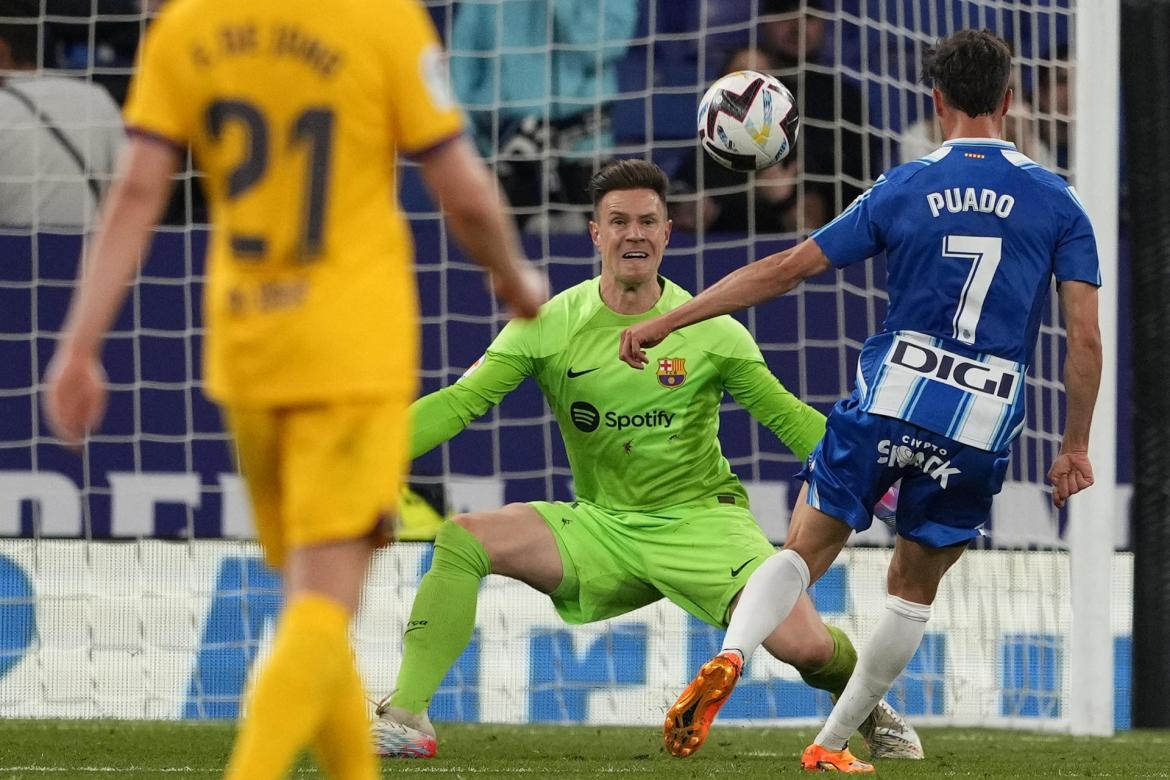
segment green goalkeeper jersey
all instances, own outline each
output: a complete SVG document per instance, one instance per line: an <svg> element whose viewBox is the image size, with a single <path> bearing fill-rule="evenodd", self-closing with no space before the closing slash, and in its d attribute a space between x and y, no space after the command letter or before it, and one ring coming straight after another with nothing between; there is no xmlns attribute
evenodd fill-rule
<svg viewBox="0 0 1170 780"><path fill-rule="evenodd" d="M453 385L422 397L411 406L411 458L421 455L457 434L530 376L535 378L558 422L566 448L577 498L614 510L647 511L725 495L747 496L721 451L718 439L719 409L725 390L803 461L825 433L824 415L795 398L771 373L749 331L730 316L714 318L673 333L663 343L647 351L651 362L645 371L634 370L617 358L622 329L677 307L692 296L661 276L663 292L654 308L640 315L620 315L603 302L597 277L555 295L532 321L509 321L477 364Z"/></svg>

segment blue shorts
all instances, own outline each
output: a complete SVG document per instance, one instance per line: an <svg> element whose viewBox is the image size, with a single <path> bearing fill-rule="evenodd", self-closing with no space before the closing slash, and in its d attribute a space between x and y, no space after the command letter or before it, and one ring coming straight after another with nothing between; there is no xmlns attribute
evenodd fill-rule
<svg viewBox="0 0 1170 780"><path fill-rule="evenodd" d="M839 401L828 418L826 433L799 477L808 483L808 504L862 532L871 525L873 507L895 481L901 480L895 524L899 535L933 549L967 543L980 535L980 528L990 519L992 497L1000 491L1008 464L1009 451L988 452L898 419L873 414L860 410L854 398Z"/></svg>

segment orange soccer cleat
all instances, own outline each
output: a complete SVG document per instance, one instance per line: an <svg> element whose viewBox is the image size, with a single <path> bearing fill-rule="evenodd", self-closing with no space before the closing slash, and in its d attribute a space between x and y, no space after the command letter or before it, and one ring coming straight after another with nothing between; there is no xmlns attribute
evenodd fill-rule
<svg viewBox="0 0 1170 780"><path fill-rule="evenodd" d="M664 745L673 756L689 757L701 747L718 712L728 698L740 676L743 662L738 653L726 652L716 656L706 663L668 711L664 727Z"/></svg>
<svg viewBox="0 0 1170 780"><path fill-rule="evenodd" d="M826 748L814 743L804 750L801 761L802 767L805 771L814 772L838 772L854 774L864 774L875 773L875 767L871 764L858 760L846 747L840 751L830 751Z"/></svg>

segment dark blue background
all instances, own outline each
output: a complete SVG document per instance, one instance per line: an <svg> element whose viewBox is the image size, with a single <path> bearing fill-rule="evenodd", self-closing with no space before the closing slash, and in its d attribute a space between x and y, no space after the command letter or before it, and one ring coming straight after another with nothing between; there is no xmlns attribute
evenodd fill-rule
<svg viewBox="0 0 1170 780"><path fill-rule="evenodd" d="M155 511L159 536L217 537L221 531L217 475L233 471L217 408L205 399L198 381L201 340L199 328L205 230L161 233L157 236L141 282L128 298L103 353L112 388L108 412L84 459L53 444L42 419L35 387L43 373L67 307L80 249L80 237L59 235L0 236L0 470L60 471L85 489L87 534L97 538L110 536L108 471L198 472L206 492L200 509L160 503ZM838 295L832 283L859 290L867 286L867 265L848 268L836 281L831 273L814 280L803 296L789 296L760 307L743 320L752 328L774 373L794 392L826 411L852 383L857 348L868 333L870 299L853 291ZM423 389L428 392L454 381L482 352L504 321L485 290L481 272L442 240L437 219L415 220L419 283L423 315ZM526 382L483 420L445 446L453 474L505 477L508 501L569 497L567 461L558 435L546 436L545 407L534 382ZM700 259L692 237L676 233L662 272L687 289L709 284L747 261L784 245L768 240L725 242L709 235ZM742 478L754 480L787 480L796 469L794 458L744 412L730 403L720 422L725 453ZM585 236L551 236L546 250L554 290L560 290L594 275L593 247ZM1124 320L1120 336L1119 481L1130 480L1128 329ZM437 476L443 472L443 447L417 460L415 473ZM1013 478L1037 480L1029 447L1014 467ZM33 533L31 506L24 508L23 534ZM879 285L885 276L880 258L869 265ZM539 238L525 246L530 256L542 255ZM878 299L874 313L880 318L885 305Z"/></svg>

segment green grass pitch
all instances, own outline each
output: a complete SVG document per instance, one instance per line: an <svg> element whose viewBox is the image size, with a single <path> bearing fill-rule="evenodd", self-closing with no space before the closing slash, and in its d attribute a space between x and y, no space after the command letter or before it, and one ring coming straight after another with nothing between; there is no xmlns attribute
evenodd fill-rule
<svg viewBox="0 0 1170 780"><path fill-rule="evenodd" d="M440 757L432 760L387 760L382 763L382 777L449 778L587 778L628 776L642 778L767 778L800 776L797 755L816 733L811 729L745 728L718 724L701 752L687 760L674 759L662 751L659 732L651 728L564 726L512 726L440 724ZM0 778L147 778L216 777L221 774L232 740L231 724L100 721L0 721ZM1028 778L1037 777L1170 778L1170 732L1126 732L1113 739L1074 738L1066 736L951 728L921 730L928 757L922 762L879 762L878 776L890 778ZM298 765L295 777L320 777L315 765L306 759Z"/></svg>

